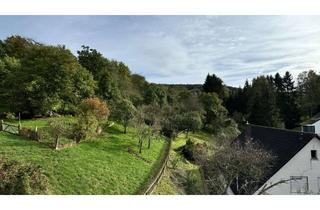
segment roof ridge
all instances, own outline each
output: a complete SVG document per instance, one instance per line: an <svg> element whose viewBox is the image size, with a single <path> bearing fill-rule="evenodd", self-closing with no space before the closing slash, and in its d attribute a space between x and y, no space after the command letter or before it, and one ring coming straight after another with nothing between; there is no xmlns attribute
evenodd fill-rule
<svg viewBox="0 0 320 210"><path fill-rule="evenodd" d="M291 132L302 133L308 134L312 134L317 135L316 133L308 132L299 131L282 128L279 128L267 126L252 124L248 123L250 124L246 124L248 125L258 127L266 128L270 129L279 130Z"/></svg>

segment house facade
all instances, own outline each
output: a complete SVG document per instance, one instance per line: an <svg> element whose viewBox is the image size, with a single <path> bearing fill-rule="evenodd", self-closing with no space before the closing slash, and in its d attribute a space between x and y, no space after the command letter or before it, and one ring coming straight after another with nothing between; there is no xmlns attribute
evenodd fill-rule
<svg viewBox="0 0 320 210"><path fill-rule="evenodd" d="M265 194L279 195L294 194L320 194L320 162L319 157L320 147L320 143L319 138L315 137L294 156L278 171L261 186L259 190L254 194L258 194L265 187L271 186L273 184L277 184L265 191ZM279 183L281 180L286 182Z"/></svg>
<svg viewBox="0 0 320 210"><path fill-rule="evenodd" d="M246 129L236 140L239 141L244 141L245 139L259 142L264 148L272 153L275 157L274 167L272 165L272 170L267 173L264 180L257 184L257 190L254 194L288 195L293 194L320 194L320 139L317 134L308 132L303 132L281 129L252 125L248 125ZM232 189L232 185L227 194L237 194L236 189Z"/></svg>
<svg viewBox="0 0 320 210"><path fill-rule="evenodd" d="M305 132L309 132L313 133L320 134L320 119L316 119L318 120L314 120L304 125L303 124L301 128L302 130L300 131Z"/></svg>

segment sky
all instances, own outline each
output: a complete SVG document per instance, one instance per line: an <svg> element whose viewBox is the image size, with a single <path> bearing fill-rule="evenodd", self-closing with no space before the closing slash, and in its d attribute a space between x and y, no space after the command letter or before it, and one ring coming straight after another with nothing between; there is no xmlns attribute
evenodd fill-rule
<svg viewBox="0 0 320 210"><path fill-rule="evenodd" d="M156 83L195 84L202 84L207 74L215 74L221 78L227 86L243 86L246 79L250 80L255 77L264 74L274 74L279 71L280 75L289 70L295 78L300 72L312 69L318 71L320 66L320 16L0 16L0 40L12 35L21 35L45 44L56 45L64 45L72 51L75 55L82 45L86 45L96 49L107 58L125 62L133 73L138 73L146 77L147 81Z"/></svg>

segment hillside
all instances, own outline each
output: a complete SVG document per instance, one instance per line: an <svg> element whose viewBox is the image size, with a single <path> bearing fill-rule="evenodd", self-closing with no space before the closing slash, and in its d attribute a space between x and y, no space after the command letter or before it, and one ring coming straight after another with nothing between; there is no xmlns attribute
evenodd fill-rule
<svg viewBox="0 0 320 210"><path fill-rule="evenodd" d="M50 187L50 194L80 194L84 195L88 194L92 195L107 194L136 194L143 188L157 168L157 166L165 148L166 142L164 139L153 141L151 149L147 149L145 143L141 159L129 153L127 148L131 148L137 152L137 142L134 129L130 128L127 134L123 134L121 126L116 124L112 127L107 129L104 134L93 141L87 140L74 147L57 150L53 150L44 144L24 139L21 137L3 132L0 132L0 156L27 164L34 164L40 166L49 179ZM44 125L45 120L29 120L25 124L23 120L22 125L40 127Z"/></svg>

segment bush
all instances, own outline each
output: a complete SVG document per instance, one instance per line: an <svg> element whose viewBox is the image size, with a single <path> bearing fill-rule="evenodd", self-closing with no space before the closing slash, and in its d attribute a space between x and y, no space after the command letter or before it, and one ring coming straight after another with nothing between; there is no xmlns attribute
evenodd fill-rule
<svg viewBox="0 0 320 210"><path fill-rule="evenodd" d="M38 131L32 130L24 127L19 130L19 135L25 138L37 141L40 141L41 140L41 136L40 133L36 132Z"/></svg>
<svg viewBox="0 0 320 210"><path fill-rule="evenodd" d="M15 114L10 112L6 112L8 113L5 113L5 119L10 120L15 120L16 118Z"/></svg>
<svg viewBox="0 0 320 210"><path fill-rule="evenodd" d="M79 107L79 114L78 123L74 126L73 130L74 136L78 143L81 139L84 139L89 136L95 136L95 135L100 133L101 131L101 125L103 121L108 119L109 115L109 109L106 103L97 98L90 98L83 100Z"/></svg>
<svg viewBox="0 0 320 210"><path fill-rule="evenodd" d="M51 118L48 122L49 129L48 130L49 133L53 139L54 145L54 146L57 150L59 146L59 140L63 137L68 137L72 136L72 123L62 118Z"/></svg>
<svg viewBox="0 0 320 210"><path fill-rule="evenodd" d="M181 153L187 160L192 161L197 163L201 163L202 161L206 156L208 151L208 146L204 143L195 143L190 139L189 138L186 142L186 144L180 148Z"/></svg>
<svg viewBox="0 0 320 210"><path fill-rule="evenodd" d="M197 195L202 194L201 186L199 186L199 182L201 182L201 181L197 175L195 170L189 170L191 171L187 171L186 181L185 185L186 191L188 195Z"/></svg>
<svg viewBox="0 0 320 210"><path fill-rule="evenodd" d="M89 99L84 99L81 103L79 107L80 111L80 115L85 115L83 116L90 115L94 115L98 121L101 121L107 119L110 113L109 109L106 103L103 101L97 98L87 98Z"/></svg>
<svg viewBox="0 0 320 210"><path fill-rule="evenodd" d="M77 142L75 143L79 143L82 139L85 139L87 135L86 133L87 133L84 127L85 126L81 126L83 125L78 123L74 125L72 131L72 139L73 139Z"/></svg>
<svg viewBox="0 0 320 210"><path fill-rule="evenodd" d="M28 194L48 194L49 184L46 176L42 172L41 168L37 166L31 165L24 165L16 161L11 161L4 159L0 159L0 194L4 194L8 195L13 194L17 195Z"/></svg>
<svg viewBox="0 0 320 210"><path fill-rule="evenodd" d="M162 122L161 134L169 138L172 138L173 139L177 137L178 131L177 127L173 119L174 118L170 118Z"/></svg>

